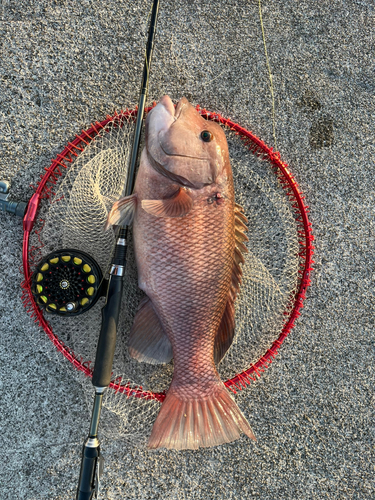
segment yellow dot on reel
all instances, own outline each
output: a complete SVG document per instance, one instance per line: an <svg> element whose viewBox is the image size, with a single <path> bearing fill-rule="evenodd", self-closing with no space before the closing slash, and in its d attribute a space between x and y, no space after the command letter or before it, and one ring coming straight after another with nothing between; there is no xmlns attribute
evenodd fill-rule
<svg viewBox="0 0 375 500"><path fill-rule="evenodd" d="M82 259L81 259L77 257L76 256L73 260L74 264L79 265L82 263Z"/></svg>
<svg viewBox="0 0 375 500"><path fill-rule="evenodd" d="M89 301L90 300L86 297L81 300L81 304L82 306L86 305Z"/></svg>
<svg viewBox="0 0 375 500"><path fill-rule="evenodd" d="M63 256L61 257L63 261L64 262L69 262L71 260L71 256Z"/></svg>
<svg viewBox="0 0 375 500"><path fill-rule="evenodd" d="M88 281L88 282L92 284L95 283L96 280L94 275L90 275L90 277L89 275L87 279Z"/></svg>
<svg viewBox="0 0 375 500"><path fill-rule="evenodd" d="M41 300L45 303L47 303L48 300L46 296L40 296Z"/></svg>
<svg viewBox="0 0 375 500"><path fill-rule="evenodd" d="M57 264L59 260L59 258L57 257L52 259L51 259L48 261L52 264Z"/></svg>
<svg viewBox="0 0 375 500"><path fill-rule="evenodd" d="M37 291L39 294L43 291L43 287L41 285L37 285L36 287Z"/></svg>
<svg viewBox="0 0 375 500"><path fill-rule="evenodd" d="M38 273L36 277L36 281L39 282L43 280L43 275L40 273Z"/></svg>
<svg viewBox="0 0 375 500"><path fill-rule="evenodd" d="M87 264L86 263L83 267L83 271L87 273L91 272L91 267Z"/></svg>
<svg viewBox="0 0 375 500"><path fill-rule="evenodd" d="M67 312L67 311L66 307L62 307L58 310L61 312Z"/></svg>
<svg viewBox="0 0 375 500"><path fill-rule="evenodd" d="M90 297L91 296L93 295L95 290L94 287L90 287L87 289L87 293Z"/></svg>
<svg viewBox="0 0 375 500"><path fill-rule="evenodd" d="M52 308L50 309L56 310L57 308L56 304L54 304L52 303L48 305L48 308Z"/></svg>
<svg viewBox="0 0 375 500"><path fill-rule="evenodd" d="M41 267L41 271L47 271L49 269L49 265L50 264L46 263Z"/></svg>

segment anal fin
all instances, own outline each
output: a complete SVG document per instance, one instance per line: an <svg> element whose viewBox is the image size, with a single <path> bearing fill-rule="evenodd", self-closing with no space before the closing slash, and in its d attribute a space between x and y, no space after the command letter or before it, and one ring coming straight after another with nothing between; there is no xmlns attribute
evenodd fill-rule
<svg viewBox="0 0 375 500"><path fill-rule="evenodd" d="M140 302L140 308L136 314L130 334L128 347L130 356L136 359L140 362L146 362L152 364L160 364L167 363L171 360L173 355L171 344L165 332L155 311L151 301L147 296Z"/></svg>

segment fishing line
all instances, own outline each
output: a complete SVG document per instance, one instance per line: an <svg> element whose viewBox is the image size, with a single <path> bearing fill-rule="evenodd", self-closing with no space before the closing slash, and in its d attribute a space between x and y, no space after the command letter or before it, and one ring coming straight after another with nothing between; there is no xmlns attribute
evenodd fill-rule
<svg viewBox="0 0 375 500"><path fill-rule="evenodd" d="M263 42L267 68L268 73L270 82L270 88L272 104L272 122L274 142L275 149L277 152L276 127L275 102L274 95L273 79L269 61L266 42L264 26L263 21L261 0L257 3L259 4L259 15Z"/></svg>

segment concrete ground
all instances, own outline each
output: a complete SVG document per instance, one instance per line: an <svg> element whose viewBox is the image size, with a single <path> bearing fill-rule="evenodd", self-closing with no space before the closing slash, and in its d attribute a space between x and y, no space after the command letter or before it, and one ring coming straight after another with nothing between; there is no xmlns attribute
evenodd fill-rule
<svg viewBox="0 0 375 500"><path fill-rule="evenodd" d="M164 450L150 453L104 431L100 437L106 462L102 491L102 499L288 499L374 499L374 298L375 294L374 173L374 33L375 7L372 0L329 1L325 0L261 0L264 40L257 1L183 1L162 0L150 84L150 102L167 93L176 101L182 96L240 122L270 145L275 144L305 193L316 240L315 266L305 306L291 335L268 372L239 397L240 405L259 439L255 445L243 436L238 442L211 449L179 452ZM26 1L3 0L0 4L0 175L11 179L13 197L28 200L42 170L82 128L116 110L136 105L138 96L150 1ZM75 496L82 444L88 430L89 409L84 392L71 367L47 354L45 337L27 315L20 301L22 231L20 219L0 213L2 251L0 257L0 373L1 393L0 416L2 463L0 474L0 499L69 500ZM270 86L270 71L273 84L274 114Z"/></svg>

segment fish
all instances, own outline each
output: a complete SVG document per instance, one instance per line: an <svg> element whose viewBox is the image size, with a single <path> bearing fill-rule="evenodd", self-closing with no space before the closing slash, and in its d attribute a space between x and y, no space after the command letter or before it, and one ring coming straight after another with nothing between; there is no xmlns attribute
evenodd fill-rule
<svg viewBox="0 0 375 500"><path fill-rule="evenodd" d="M174 360L174 369L171 383L153 426L148 443L148 448L187 449L216 446L238 439L242 433L256 441L253 430L218 375L217 366L225 355L233 341L235 329L235 300L239 290L246 247L247 219L241 206L235 203L233 179L225 133L218 123L205 120L184 96L175 106L166 94L148 114L145 126L145 143L132 195L118 200L108 214L107 227L118 224L133 224L133 236L139 286L146 294L139 305L130 334L128 348L131 357L141 362L161 364Z"/></svg>

